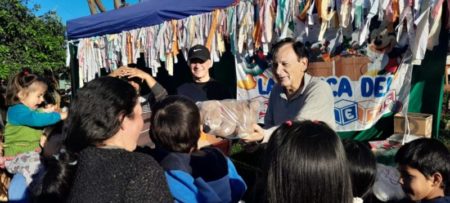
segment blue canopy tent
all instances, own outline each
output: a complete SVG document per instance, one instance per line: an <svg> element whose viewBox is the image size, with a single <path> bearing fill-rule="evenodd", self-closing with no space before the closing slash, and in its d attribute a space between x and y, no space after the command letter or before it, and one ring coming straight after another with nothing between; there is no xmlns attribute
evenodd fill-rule
<svg viewBox="0 0 450 203"><path fill-rule="evenodd" d="M69 40L77 39L116 33L133 29L159 24L165 21L175 19L181 19L190 16L212 11L215 9L222 8L229 6L235 1L233 0L147 0L147 1L123 8L91 16L84 17L68 21L67 24L67 35Z"/></svg>

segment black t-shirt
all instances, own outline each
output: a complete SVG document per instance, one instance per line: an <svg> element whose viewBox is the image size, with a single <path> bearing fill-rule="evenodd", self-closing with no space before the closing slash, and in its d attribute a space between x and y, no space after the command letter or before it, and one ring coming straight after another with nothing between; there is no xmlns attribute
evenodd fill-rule
<svg viewBox="0 0 450 203"><path fill-rule="evenodd" d="M229 90L222 84L212 79L207 82L203 83L186 83L182 85L177 88L177 94L185 96L191 99L196 102L200 101L211 100L216 100L231 99L233 98Z"/></svg>

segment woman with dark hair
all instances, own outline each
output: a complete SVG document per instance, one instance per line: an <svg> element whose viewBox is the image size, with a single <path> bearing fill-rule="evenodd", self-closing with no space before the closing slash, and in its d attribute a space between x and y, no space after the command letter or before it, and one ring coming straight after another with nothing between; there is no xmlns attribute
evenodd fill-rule
<svg viewBox="0 0 450 203"><path fill-rule="evenodd" d="M370 149L367 143L362 142L354 140L344 140L343 143L346 153L349 165L350 175L351 175L353 196L355 198L355 202L363 202L368 203L372 202L373 197L372 192L372 186L374 185L377 171L376 166L376 159L374 155Z"/></svg>
<svg viewBox="0 0 450 203"><path fill-rule="evenodd" d="M103 77L91 81L78 91L71 105L67 122L64 127L65 141L65 149L51 158L44 161L47 171L34 179L38 182L34 190L38 202L168 202L172 201L162 169L158 165L151 157L143 154L132 152L136 147L138 136L143 125L141 114L141 107L137 100L138 96L136 90L128 83L119 79L110 77Z"/></svg>
<svg viewBox="0 0 450 203"><path fill-rule="evenodd" d="M352 203L352 194L351 181L344 149L340 139L334 131L323 122L301 121L287 121L280 126L272 135L267 146L266 157L263 170L264 176L264 184L262 184L265 188L263 193L265 201L271 203L280 202L287 203L291 202L318 203L327 203L331 202L346 203Z"/></svg>

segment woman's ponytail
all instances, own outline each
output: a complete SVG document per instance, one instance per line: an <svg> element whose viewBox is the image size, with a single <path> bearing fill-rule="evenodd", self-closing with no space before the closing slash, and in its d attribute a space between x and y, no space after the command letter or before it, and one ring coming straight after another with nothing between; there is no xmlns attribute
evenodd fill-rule
<svg viewBox="0 0 450 203"><path fill-rule="evenodd" d="M75 172L77 168L77 157L75 154L64 149L61 149L59 153L49 157L43 159L43 162L45 169L42 173L36 174L30 187L31 193L34 198L35 202L64 202L68 196L73 180Z"/></svg>

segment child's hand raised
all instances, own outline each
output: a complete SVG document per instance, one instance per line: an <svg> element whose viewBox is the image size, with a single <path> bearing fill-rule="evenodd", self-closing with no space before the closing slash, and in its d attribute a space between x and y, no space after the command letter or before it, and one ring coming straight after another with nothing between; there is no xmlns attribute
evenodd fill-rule
<svg viewBox="0 0 450 203"><path fill-rule="evenodd" d="M66 111L62 111L64 112L60 112L61 118L61 120L65 120L68 116L68 112Z"/></svg>

